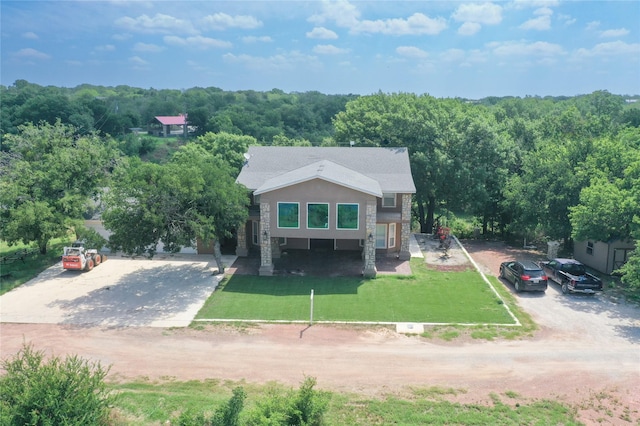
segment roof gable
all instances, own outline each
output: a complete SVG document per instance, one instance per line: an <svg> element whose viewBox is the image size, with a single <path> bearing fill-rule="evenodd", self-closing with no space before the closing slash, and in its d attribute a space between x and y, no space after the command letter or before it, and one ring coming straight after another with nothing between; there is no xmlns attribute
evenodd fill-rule
<svg viewBox="0 0 640 426"><path fill-rule="evenodd" d="M321 179L335 184L378 197L382 197L382 191L377 181L359 173L328 160L322 160L306 166L290 171L267 180L267 181L253 192L257 195L297 184L315 179Z"/></svg>

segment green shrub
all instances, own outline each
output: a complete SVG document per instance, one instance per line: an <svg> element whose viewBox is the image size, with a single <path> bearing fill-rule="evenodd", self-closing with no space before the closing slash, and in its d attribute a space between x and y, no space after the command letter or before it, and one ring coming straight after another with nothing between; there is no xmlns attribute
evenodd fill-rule
<svg viewBox="0 0 640 426"><path fill-rule="evenodd" d="M185 410L170 424L175 424L179 426L238 426L240 414L244 406L244 401L246 398L246 394L242 387L237 387L232 390L233 395L227 403L216 410L211 419L202 411L198 412L194 410Z"/></svg>
<svg viewBox="0 0 640 426"><path fill-rule="evenodd" d="M0 377L0 420L2 425L106 425L110 406L113 402L114 396L110 395L103 380L109 371L97 363L92 363L75 356L67 356L64 360L56 357L45 360L44 351L35 351L31 345L26 345L12 358L1 361L6 374Z"/></svg>
<svg viewBox="0 0 640 426"><path fill-rule="evenodd" d="M254 410L250 413L246 424L260 426L266 425L271 426L319 426L323 424L324 419L324 415L328 407L329 398L328 394L319 392L313 389L316 384L316 378L306 377L297 392L292 392L288 395L284 396L278 393L273 393L265 399L257 402Z"/></svg>

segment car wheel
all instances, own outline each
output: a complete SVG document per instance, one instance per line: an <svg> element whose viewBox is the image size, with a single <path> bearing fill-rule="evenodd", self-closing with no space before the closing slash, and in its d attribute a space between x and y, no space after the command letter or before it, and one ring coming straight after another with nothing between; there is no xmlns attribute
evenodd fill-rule
<svg viewBox="0 0 640 426"><path fill-rule="evenodd" d="M504 270L505 269L501 267L500 270L500 278L504 279L505 277Z"/></svg>
<svg viewBox="0 0 640 426"><path fill-rule="evenodd" d="M521 292L522 290L522 285L520 280L519 279L515 281L514 285L516 292Z"/></svg>
<svg viewBox="0 0 640 426"><path fill-rule="evenodd" d="M561 289L563 294L568 294L570 292L568 286L567 282L563 283Z"/></svg>

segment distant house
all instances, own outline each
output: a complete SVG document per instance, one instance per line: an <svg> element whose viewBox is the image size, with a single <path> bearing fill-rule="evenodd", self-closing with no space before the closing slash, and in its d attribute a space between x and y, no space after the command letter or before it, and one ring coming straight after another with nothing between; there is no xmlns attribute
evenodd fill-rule
<svg viewBox="0 0 640 426"><path fill-rule="evenodd" d="M238 230L237 255L246 256L250 248L259 249L261 258L260 275L273 275L273 258L278 258L284 249L358 250L362 252L364 276L371 277L376 275L375 256L396 256L403 259L410 258L409 246L412 196L416 191L410 168L407 148L335 147L250 147L245 156L247 160L236 180L251 191L252 202L247 223Z"/></svg>
<svg viewBox="0 0 640 426"><path fill-rule="evenodd" d="M609 274L618 269L627 262L630 253L635 247L635 242L628 240L614 240L607 242L587 240L574 243L574 258L587 266L605 274Z"/></svg>
<svg viewBox="0 0 640 426"><path fill-rule="evenodd" d="M150 130L150 133L158 136L166 137L169 136L182 134L186 137L188 132L187 123L187 116L182 114L177 116L156 116L155 119L161 126L154 126L153 125L154 129Z"/></svg>

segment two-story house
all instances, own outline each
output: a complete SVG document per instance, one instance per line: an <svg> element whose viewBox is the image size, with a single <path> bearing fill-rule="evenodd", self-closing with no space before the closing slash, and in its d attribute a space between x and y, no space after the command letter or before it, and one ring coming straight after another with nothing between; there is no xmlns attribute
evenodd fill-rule
<svg viewBox="0 0 640 426"><path fill-rule="evenodd" d="M407 148L341 147L250 147L245 155L246 161L236 181L244 186L251 192L252 204L247 225L238 229L237 256L247 256L250 248L260 248L260 275L273 275L273 261L283 250L296 249L312 250L319 247L335 250L358 250L362 252L364 277L376 276L375 256L396 256L402 259L410 258L409 242L411 227L411 203L415 188L411 172Z"/></svg>

